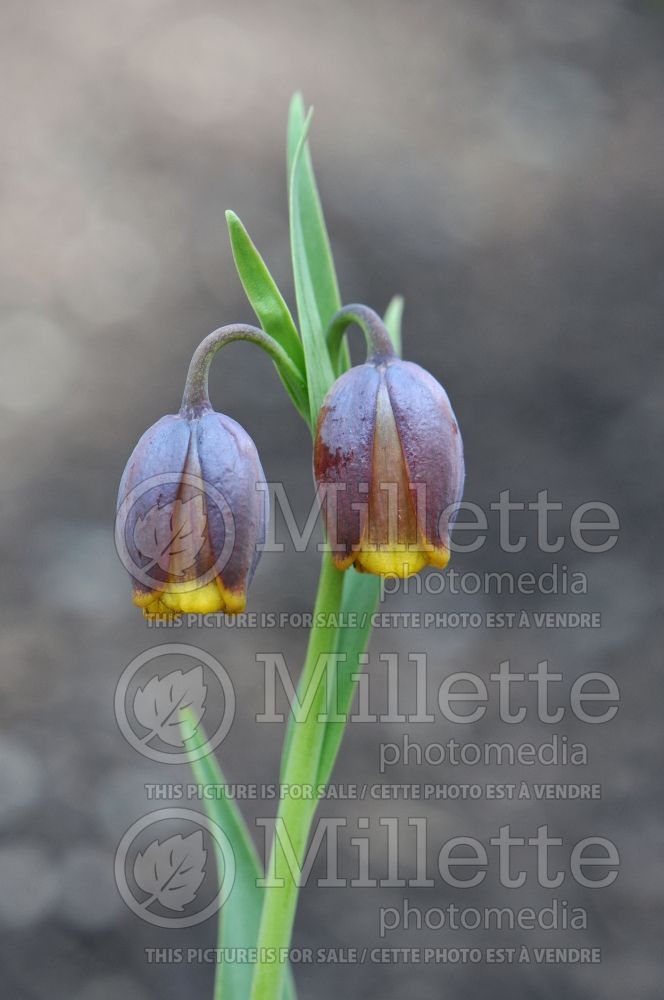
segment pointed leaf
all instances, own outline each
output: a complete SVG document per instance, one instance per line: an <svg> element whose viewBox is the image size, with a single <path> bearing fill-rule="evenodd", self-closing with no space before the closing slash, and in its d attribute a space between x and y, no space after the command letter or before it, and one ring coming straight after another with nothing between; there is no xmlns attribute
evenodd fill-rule
<svg viewBox="0 0 664 1000"><path fill-rule="evenodd" d="M305 142L301 156L300 176L298 180L300 209L303 221L301 239L308 260L317 311L325 333L332 316L342 306L335 267L328 234L311 158L308 142ZM311 111L306 115L302 93L294 93L289 110L287 146L287 171L290 179L300 140L306 134ZM350 367L350 353L344 336L338 357L336 376Z"/></svg>
<svg viewBox="0 0 664 1000"><path fill-rule="evenodd" d="M305 116L304 102L301 94L296 94L291 102L288 125L288 178L294 178L297 215L301 228L301 239L309 270L318 315L325 328L334 314L342 306L331 249L313 169L311 157L306 137L309 116ZM298 152L298 148L304 137L304 144ZM297 160L297 169L293 171Z"/></svg>
<svg viewBox="0 0 664 1000"><path fill-rule="evenodd" d="M334 380L334 375L324 335L327 321L319 311L319 304L316 297L314 272L316 265L309 260L303 227L302 180L300 168L309 120L308 118L294 155L289 187L289 203L291 246L294 280L298 313L306 363L310 413L310 423L313 431L316 424L318 413L325 395Z"/></svg>
<svg viewBox="0 0 664 1000"><path fill-rule="evenodd" d="M233 211L227 211L226 216L232 251L237 270L248 299L258 318L263 330L274 338L286 352L293 363L301 374L302 383L295 380L275 363L281 378L294 404L305 420L309 421L309 407L306 389L306 372L303 348L294 322L287 305L267 267L238 216Z"/></svg>

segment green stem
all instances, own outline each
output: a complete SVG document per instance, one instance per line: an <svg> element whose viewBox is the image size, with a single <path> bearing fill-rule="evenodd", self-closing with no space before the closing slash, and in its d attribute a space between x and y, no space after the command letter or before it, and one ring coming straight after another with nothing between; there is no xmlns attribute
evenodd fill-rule
<svg viewBox="0 0 664 1000"><path fill-rule="evenodd" d="M192 356L186 380L181 409L181 414L186 417L193 417L210 408L208 389L208 379L211 362L218 351L227 344L236 341L248 341L262 348L301 388L305 389L302 376L285 351L276 340L258 328L244 324L233 324L218 329L209 334L199 345Z"/></svg>
<svg viewBox="0 0 664 1000"><path fill-rule="evenodd" d="M267 874L283 881L283 885L267 887L265 894L258 940L259 956L266 953L263 949L284 949L289 947L292 933L299 890L275 832ZM317 687L306 719L294 723L290 750L281 781L289 785L304 786L317 784L319 762L326 724L317 717L326 713L327 701L326 685L323 677ZM324 552L312 628L303 672L304 690L314 675L321 656L335 653L337 641L337 629L328 623L337 615L341 606L344 574L334 567L329 552ZM286 796L280 801L278 821L290 841L298 868L302 866L317 805L315 797L309 799ZM263 962L259 960L255 970L252 985L251 1000L276 1000L281 994L285 965L279 961ZM323 624L317 623L322 616Z"/></svg>
<svg viewBox="0 0 664 1000"><path fill-rule="evenodd" d="M360 304L352 304L344 307L334 315L329 325L326 336L328 348L335 372L339 367L339 355L344 334L347 327L354 323L360 327L365 336L368 349L368 360L378 360L395 357L395 350L387 328L378 314L368 307Z"/></svg>

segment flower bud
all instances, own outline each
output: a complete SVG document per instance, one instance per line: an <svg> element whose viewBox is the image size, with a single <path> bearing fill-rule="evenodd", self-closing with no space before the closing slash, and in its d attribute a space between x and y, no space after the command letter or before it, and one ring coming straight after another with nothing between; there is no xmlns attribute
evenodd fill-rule
<svg viewBox="0 0 664 1000"><path fill-rule="evenodd" d="M409 576L429 565L444 568L449 560L449 533L456 505L461 499L464 476L463 448L459 428L445 390L427 371L390 353L372 355L366 363L350 369L337 380L328 393L320 410L314 452L314 470L317 483L323 487L327 533L333 560L340 570L354 565L357 570L382 575Z"/></svg>
<svg viewBox="0 0 664 1000"><path fill-rule="evenodd" d="M122 560L133 580L133 600L147 616L186 613L240 612L245 608L247 588L260 555L256 546L265 540L269 501L263 472L254 442L238 423L205 405L164 417L146 431L136 446L126 466L119 489L116 525L116 543Z"/></svg>

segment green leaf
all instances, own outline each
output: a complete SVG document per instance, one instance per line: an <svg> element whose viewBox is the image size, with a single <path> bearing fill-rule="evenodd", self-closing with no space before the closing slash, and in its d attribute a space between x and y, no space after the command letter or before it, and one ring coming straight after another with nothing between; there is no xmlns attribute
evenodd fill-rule
<svg viewBox="0 0 664 1000"><path fill-rule="evenodd" d="M306 120L293 158L289 187L289 205L291 246L294 280L300 327L304 349L309 397L311 428L315 428L319 411L325 395L335 379L324 336L327 322L319 310L319 301L316 296L315 283L316 264L305 237L306 218L305 199L302 194L304 184L301 166L310 116Z"/></svg>
<svg viewBox="0 0 664 1000"><path fill-rule="evenodd" d="M399 295L395 295L390 302L385 313L384 321L396 352L400 356L402 356L402 320L404 305L404 301L403 297Z"/></svg>
<svg viewBox="0 0 664 1000"><path fill-rule="evenodd" d="M303 100L301 94L296 94L291 102L288 125L288 175L295 180L298 217L301 225L303 245L310 273L318 315L325 328L341 305L341 301L331 248L315 178L306 135L311 114L305 117ZM304 138L304 143L298 155L298 147ZM298 160L298 170L293 171Z"/></svg>
<svg viewBox="0 0 664 1000"><path fill-rule="evenodd" d="M334 265L313 171L307 140L307 134L311 118L311 110L305 119L301 95L296 95L291 103L288 132L289 208L292 258L297 306L306 364L312 429L314 428L324 396L336 377L327 349L325 334L328 324L341 305Z"/></svg>
<svg viewBox="0 0 664 1000"><path fill-rule="evenodd" d="M257 944L264 890L257 887L256 880L262 876L262 866L255 846L235 800L224 797L202 799L207 817L223 830L231 842L236 864L235 882L228 898L218 916L219 922L218 946L222 948L250 948ZM206 743L207 739L200 725L188 709L181 709L181 729L189 757L195 783L206 786L223 786L227 784L218 762L212 754L193 760L196 749ZM218 964L215 983L214 1000L236 1000L250 995L253 964L226 962ZM286 978L280 1000L297 1000L290 968ZM186 737L197 729L201 737L194 742ZM215 841L217 865L224 864Z"/></svg>
<svg viewBox="0 0 664 1000"><path fill-rule="evenodd" d="M242 285L264 331L274 338L286 352L301 374L302 383L295 380L275 362L283 383L297 409L308 423L310 415L308 396L306 389L306 368L303 348L294 322L287 305L267 267L237 215L231 211L226 211L226 217L233 256Z"/></svg>

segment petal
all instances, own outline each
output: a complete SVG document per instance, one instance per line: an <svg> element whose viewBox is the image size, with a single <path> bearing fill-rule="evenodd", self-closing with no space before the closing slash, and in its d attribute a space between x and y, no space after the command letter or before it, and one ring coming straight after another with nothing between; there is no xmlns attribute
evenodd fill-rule
<svg viewBox="0 0 664 1000"><path fill-rule="evenodd" d="M375 365L365 364L350 369L338 379L327 394L319 415L314 451L314 472L317 483L325 488L324 504L327 533L334 561L339 568L347 568L354 560L353 552L360 544L367 522L376 414L376 401L380 383L380 375Z"/></svg>
<svg viewBox="0 0 664 1000"><path fill-rule="evenodd" d="M136 592L147 596L167 577L156 564L147 572L141 568L148 562L136 543L141 533L141 524L156 511L163 510L176 502L179 495L182 472L185 465L190 442L189 423L178 415L169 415L162 418L142 435L126 465L119 488L117 506L117 524L119 541L122 548L121 558L133 578Z"/></svg>
<svg viewBox="0 0 664 1000"><path fill-rule="evenodd" d="M269 511L269 499L265 484L265 477L254 442L244 429L230 417L209 411L193 422L195 429L198 459L202 477L206 485L208 517L208 533L217 575L223 583L223 588L240 600L240 595L245 593L260 555L258 545L265 541Z"/></svg>
<svg viewBox="0 0 664 1000"><path fill-rule="evenodd" d="M179 475L183 470L189 445L190 430L188 421L177 415L166 415L155 423L141 436L126 465L119 488L117 506L119 507L131 490L151 477L165 473L173 473ZM168 502L175 497L170 483L165 486L165 494L159 497L161 502Z"/></svg>
<svg viewBox="0 0 664 1000"><path fill-rule="evenodd" d="M411 483L415 488L418 523L423 539L437 551L432 552L428 561L436 565L445 565L449 557L449 525L454 505L461 500L464 475L463 447L459 427L445 390L430 374L417 365L409 362L396 361L387 365L386 382Z"/></svg>

